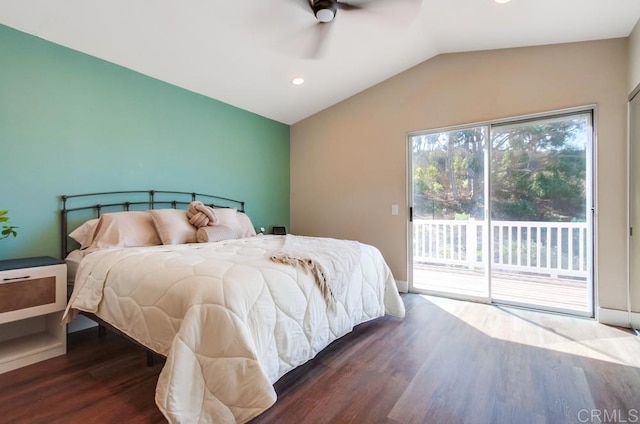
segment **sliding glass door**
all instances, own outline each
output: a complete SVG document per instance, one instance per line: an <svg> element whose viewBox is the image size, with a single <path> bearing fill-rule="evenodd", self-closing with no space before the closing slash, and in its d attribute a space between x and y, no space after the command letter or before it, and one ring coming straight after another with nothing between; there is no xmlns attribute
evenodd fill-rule
<svg viewBox="0 0 640 424"><path fill-rule="evenodd" d="M593 312L592 268L592 149L593 139L592 111L583 111L458 128L410 134L411 170L411 286L414 291L426 292L591 316Z"/></svg>
<svg viewBox="0 0 640 424"><path fill-rule="evenodd" d="M496 125L491 126L491 223L493 262L491 271L492 298L496 301L535 306L545 309L564 310L591 315L592 300L590 284L591 230L591 207L591 164L590 157L592 141L591 112Z"/></svg>
<svg viewBox="0 0 640 424"><path fill-rule="evenodd" d="M485 211L486 186L485 165L487 160L488 130L486 126L466 128L413 135L410 139L412 158L412 181L413 203L412 210L413 282L416 289L453 294L463 297L488 299L489 293L486 262Z"/></svg>

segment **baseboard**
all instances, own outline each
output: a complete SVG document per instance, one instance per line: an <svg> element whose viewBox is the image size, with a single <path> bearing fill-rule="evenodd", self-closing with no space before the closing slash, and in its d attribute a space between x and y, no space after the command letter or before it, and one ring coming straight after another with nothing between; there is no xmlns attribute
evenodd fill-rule
<svg viewBox="0 0 640 424"><path fill-rule="evenodd" d="M396 284L399 292L402 293L408 293L408 282L406 281L396 280Z"/></svg>
<svg viewBox="0 0 640 424"><path fill-rule="evenodd" d="M598 313L597 317L599 322L604 324L622 327L630 328L632 323L632 326L637 329L640 328L640 313L636 312L631 312L631 324L629 321L629 315L627 311L616 310L612 309L604 308L598 308Z"/></svg>

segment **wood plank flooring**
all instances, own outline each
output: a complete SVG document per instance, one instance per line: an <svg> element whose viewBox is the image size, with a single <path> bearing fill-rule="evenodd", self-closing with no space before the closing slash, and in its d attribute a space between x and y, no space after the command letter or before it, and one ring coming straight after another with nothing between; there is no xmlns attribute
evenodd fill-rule
<svg viewBox="0 0 640 424"><path fill-rule="evenodd" d="M313 360L283 377L276 385L279 399L273 407L254 420L250 424L279 423L551 423L604 422L605 412L610 417L615 413L618 422L640 422L640 393L640 338L625 330L601 325L594 321L412 294L402 296L408 309L404 320L386 317L358 326L355 331L332 344ZM163 363L146 368L144 351L113 334L98 340L96 328L69 335L68 355L0 375L0 423L166 423L154 403L155 384Z"/></svg>

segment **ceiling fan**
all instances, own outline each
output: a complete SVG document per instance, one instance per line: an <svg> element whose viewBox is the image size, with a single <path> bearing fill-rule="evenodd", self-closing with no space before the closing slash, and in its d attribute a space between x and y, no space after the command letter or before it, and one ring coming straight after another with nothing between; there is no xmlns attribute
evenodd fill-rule
<svg viewBox="0 0 640 424"><path fill-rule="evenodd" d="M320 0L304 0L308 5L313 13L317 21L315 27L315 31L312 31L312 41L311 48L306 56L313 59L321 57L324 49L325 41L329 36L330 29L334 25L326 25L334 20L339 9L345 11L373 11L377 9L379 16L385 16L388 21L388 16L385 12L381 13L379 6L390 5L396 7L400 4L420 5L423 0Z"/></svg>

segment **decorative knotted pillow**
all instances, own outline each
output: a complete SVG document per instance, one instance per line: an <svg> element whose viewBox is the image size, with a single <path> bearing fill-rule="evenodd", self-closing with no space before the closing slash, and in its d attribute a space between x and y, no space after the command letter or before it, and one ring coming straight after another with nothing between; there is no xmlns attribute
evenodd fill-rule
<svg viewBox="0 0 640 424"><path fill-rule="evenodd" d="M212 226L218 224L218 219L215 214L212 208L203 204L201 201L194 201L190 203L189 208L187 212L187 217L189 220L190 224L198 228L208 226Z"/></svg>

